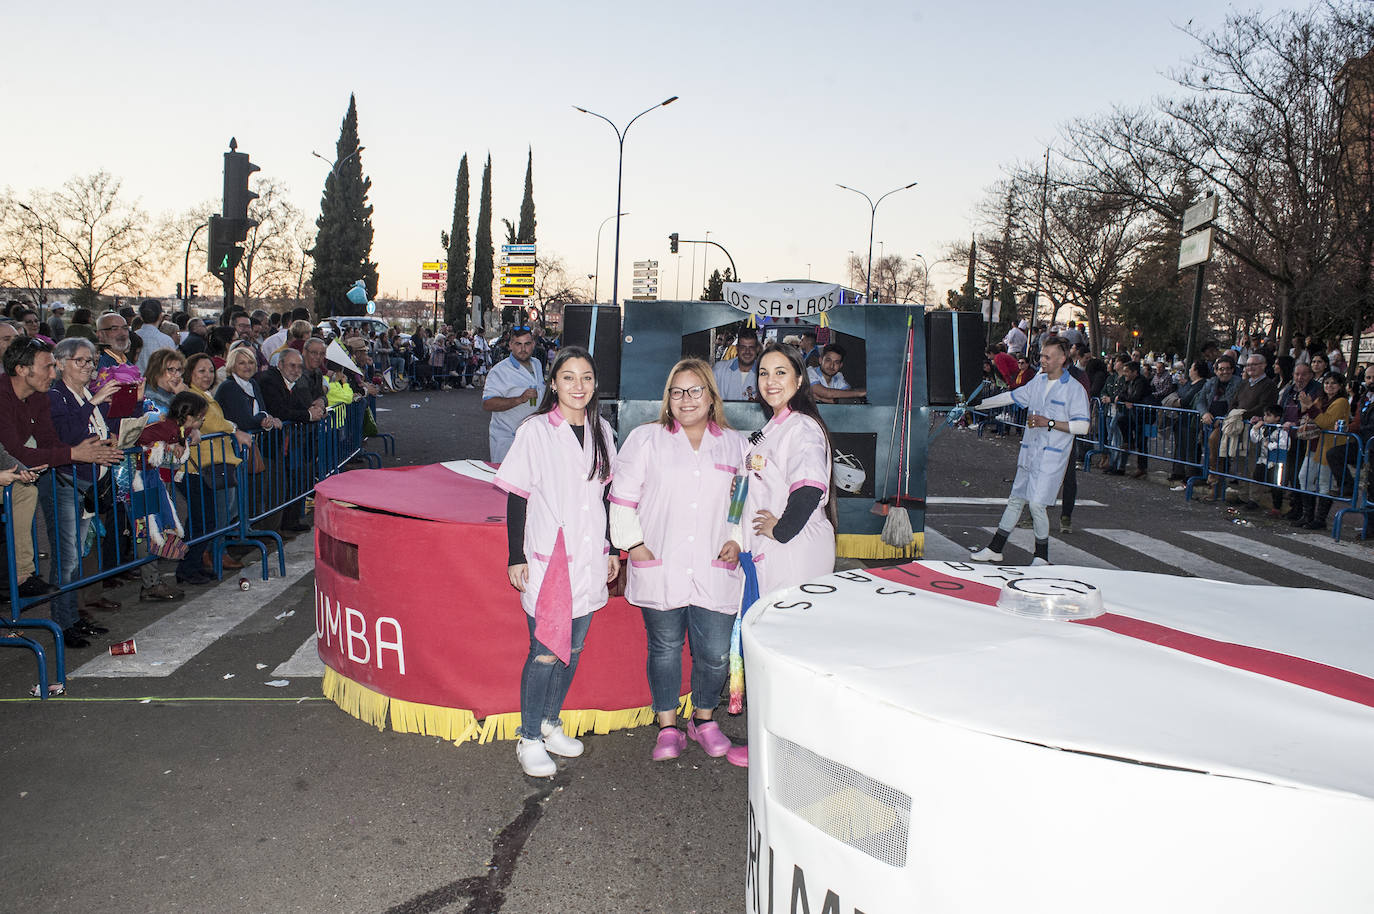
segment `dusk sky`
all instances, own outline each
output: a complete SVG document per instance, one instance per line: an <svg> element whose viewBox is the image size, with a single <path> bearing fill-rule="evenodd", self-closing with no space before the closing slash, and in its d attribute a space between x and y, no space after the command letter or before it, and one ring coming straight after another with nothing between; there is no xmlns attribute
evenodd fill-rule
<svg viewBox="0 0 1374 914"><path fill-rule="evenodd" d="M154 215L181 211L219 195L223 152L231 135L314 221L327 167L311 151L331 157L350 91L357 95L383 294L419 296L420 262L441 256L437 236L450 225L458 158L469 153L475 221L482 162L490 150L494 169L494 238L503 235L500 218L517 218L528 146L533 148L539 251L564 257L574 276L593 273L598 225L615 209L617 144L610 126L573 108L597 110L619 124L672 94L681 100L638 120L626 141L620 295L628 298L631 260L659 259L662 297L699 295L703 260L684 246L680 268L666 246L669 232L718 241L731 251L745 281L803 277L842 282L847 254L866 251L870 212L862 198L834 187L838 181L877 195L916 179L918 186L888 198L878 211L876 235L888 253L925 254L940 288L955 281L957 271L936 264L949 242L969 236L974 205L1008 162L1039 159L1060 123L1122 103L1137 104L1173 89L1165 74L1196 48L1178 25L1220 26L1227 5L1216 0L1129 2L821 3L573 4L521 3L74 3L9 5L0 17L6 36L0 182L17 192L56 187L69 177L104 169L123 179L125 192ZM600 298L609 300L614 222L602 233ZM712 250L709 268L726 266Z"/></svg>

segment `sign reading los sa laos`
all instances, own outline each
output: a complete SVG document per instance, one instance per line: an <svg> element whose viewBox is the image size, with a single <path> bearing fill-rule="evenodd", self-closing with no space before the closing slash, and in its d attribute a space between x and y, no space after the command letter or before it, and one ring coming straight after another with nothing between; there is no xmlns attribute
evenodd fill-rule
<svg viewBox="0 0 1374 914"><path fill-rule="evenodd" d="M837 284L805 283L724 283L723 296L726 303L740 311L760 316L777 317L790 317L814 315L829 311L843 302L843 288Z"/></svg>

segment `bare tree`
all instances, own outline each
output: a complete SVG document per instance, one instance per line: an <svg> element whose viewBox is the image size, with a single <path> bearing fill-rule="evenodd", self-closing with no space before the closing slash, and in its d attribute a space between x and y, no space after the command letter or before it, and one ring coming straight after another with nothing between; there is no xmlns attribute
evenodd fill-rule
<svg viewBox="0 0 1374 914"><path fill-rule="evenodd" d="M53 278L49 265L53 252L47 243L46 229L38 213L47 209L46 205L39 196L25 201L7 191L0 195L0 285L26 289L31 300L36 303L46 300L46 291Z"/></svg>
<svg viewBox="0 0 1374 914"><path fill-rule="evenodd" d="M33 208L53 249L52 254L78 290L73 300L77 305L94 306L97 296L112 288L136 293L150 276L158 235L148 215L136 204L120 198L121 180L101 171L90 175L71 178L60 189L42 199L43 209Z"/></svg>
<svg viewBox="0 0 1374 914"><path fill-rule="evenodd" d="M299 241L306 223L303 213L288 200L286 185L271 178L259 178L253 187L259 196L250 203L248 216L259 224L250 230L244 243L244 255L235 276L237 296L246 303L256 298L289 298L298 286L301 267L305 256Z"/></svg>
<svg viewBox="0 0 1374 914"><path fill-rule="evenodd" d="M563 305L591 302L590 290L586 288L585 280L571 275L564 260L558 255L551 253L541 253L534 271L534 294L527 299L527 306L537 309L542 323L548 324L553 317L561 317Z"/></svg>
<svg viewBox="0 0 1374 914"><path fill-rule="evenodd" d="M1222 249L1281 289L1277 327L1286 337L1297 309L1321 283L1340 245L1343 227L1335 217L1332 192L1340 172L1341 72L1348 62L1368 49L1370 12L1361 6L1330 5L1273 14L1234 12L1217 32L1184 29L1200 46L1195 58L1171 75L1184 93L1158 102L1153 110L1117 110L1105 117L1078 122L1070 129L1071 157L1090 169L1099 185L1171 219L1182 218L1177 206L1177 181L1184 176L1221 193L1225 215L1217 241ZM1334 14L1333 9L1349 15L1349 22Z"/></svg>

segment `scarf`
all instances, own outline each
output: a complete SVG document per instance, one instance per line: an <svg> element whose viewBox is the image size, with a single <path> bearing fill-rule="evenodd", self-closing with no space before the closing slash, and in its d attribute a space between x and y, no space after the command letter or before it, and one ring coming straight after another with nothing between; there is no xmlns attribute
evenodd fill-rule
<svg viewBox="0 0 1374 914"><path fill-rule="evenodd" d="M245 380L241 378L236 374L229 375L234 381L249 397L251 401L251 410L253 415L257 415L261 410L257 401L251 380Z"/></svg>

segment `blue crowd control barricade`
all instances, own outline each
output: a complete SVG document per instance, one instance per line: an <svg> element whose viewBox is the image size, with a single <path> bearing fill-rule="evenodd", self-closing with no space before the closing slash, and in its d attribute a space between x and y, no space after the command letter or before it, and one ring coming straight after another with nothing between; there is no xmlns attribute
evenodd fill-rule
<svg viewBox="0 0 1374 914"><path fill-rule="evenodd" d="M1361 539L1368 539L1371 515L1374 511L1374 436L1361 446L1355 445L1341 455L1345 458L1345 471L1342 481L1343 490L1349 490L1351 497L1350 505L1335 512L1331 534L1336 541L1340 541L1344 515L1352 513L1361 515Z"/></svg>
<svg viewBox="0 0 1374 914"><path fill-rule="evenodd" d="M182 519L189 556L193 563L207 553L211 558L211 566L216 577L222 577L222 561L226 537L238 529L237 490L239 479L240 462L234 450L234 438L222 433L203 437L193 449L178 489L181 504L185 506L185 515Z"/></svg>
<svg viewBox="0 0 1374 914"><path fill-rule="evenodd" d="M230 543L258 548L262 556L262 579L268 581L270 574L268 559L270 547L275 546L281 573L285 574L284 544L279 533L270 527L279 522L282 499L286 490L286 473L289 433L284 427L255 431L253 445L240 451L242 460L238 490L239 526Z"/></svg>
<svg viewBox="0 0 1374 914"><path fill-rule="evenodd" d="M389 455L394 456L396 452L395 447L395 439L393 435L378 430L372 437L376 437L381 441L383 448L383 453ZM375 395L366 397L367 408L371 413L375 423L380 424Z"/></svg>
<svg viewBox="0 0 1374 914"><path fill-rule="evenodd" d="M26 606L19 596L19 584L33 572L33 568L23 569L22 575L16 565L16 536L33 536L32 523L16 517L15 510L14 485L29 485L24 483L17 483L3 488L3 514L9 605L9 613L4 632L0 639L0 646L25 649L34 655L37 670L39 698L49 698L52 683L49 678L46 652L42 642L31 636L46 632L54 638L55 683L65 683L65 655L61 629L52 620L20 617ZM28 606L39 601L28 601Z"/></svg>

